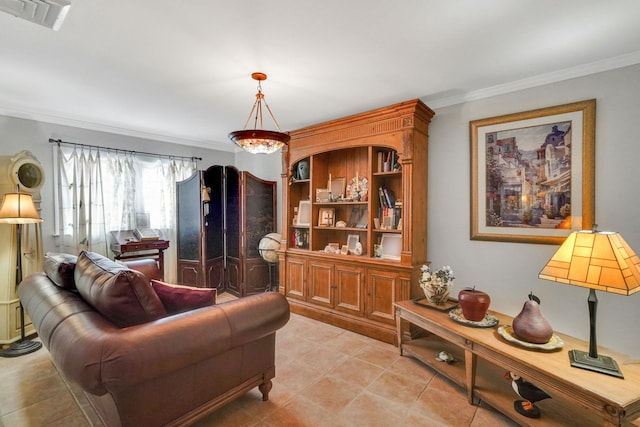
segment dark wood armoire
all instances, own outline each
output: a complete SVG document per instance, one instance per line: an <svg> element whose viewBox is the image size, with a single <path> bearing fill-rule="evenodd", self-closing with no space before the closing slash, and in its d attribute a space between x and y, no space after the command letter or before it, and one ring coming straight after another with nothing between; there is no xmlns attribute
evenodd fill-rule
<svg viewBox="0 0 640 427"><path fill-rule="evenodd" d="M263 180L245 171L239 171L235 167L214 165L203 171L198 171L189 178L177 184L177 222L178 282L184 285L218 288L219 292L228 292L241 297L264 291L271 285L269 266L262 258L258 250L259 243L262 237L276 230L276 182Z"/></svg>

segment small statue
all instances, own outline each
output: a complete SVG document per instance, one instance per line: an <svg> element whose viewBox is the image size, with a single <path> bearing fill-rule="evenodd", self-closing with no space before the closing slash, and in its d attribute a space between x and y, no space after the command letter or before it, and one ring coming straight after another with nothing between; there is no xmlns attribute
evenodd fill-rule
<svg viewBox="0 0 640 427"><path fill-rule="evenodd" d="M533 403L552 397L544 391L533 384L525 380L518 375L512 372L507 372L504 377L512 382L512 387L517 394L525 400L514 400L514 409L523 416L530 418L539 418L541 413L539 408Z"/></svg>
<svg viewBox="0 0 640 427"><path fill-rule="evenodd" d="M445 351L440 351L436 356L436 360L446 362L444 363L450 364L454 363L457 361L455 357L451 354Z"/></svg>

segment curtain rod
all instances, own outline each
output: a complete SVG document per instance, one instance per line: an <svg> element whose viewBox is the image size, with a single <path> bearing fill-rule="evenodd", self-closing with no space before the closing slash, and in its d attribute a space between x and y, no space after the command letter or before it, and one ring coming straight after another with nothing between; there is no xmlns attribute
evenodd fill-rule
<svg viewBox="0 0 640 427"><path fill-rule="evenodd" d="M151 156L158 157L166 157L172 159L188 159L194 161L202 161L202 158L193 156L191 157L175 155L168 155L153 153L122 149L101 146L79 143L63 141L59 139L55 140L50 138L48 143L54 143L58 145L58 146L62 144L75 146L86 147L101 149L105 150L118 152L118 151Z"/></svg>

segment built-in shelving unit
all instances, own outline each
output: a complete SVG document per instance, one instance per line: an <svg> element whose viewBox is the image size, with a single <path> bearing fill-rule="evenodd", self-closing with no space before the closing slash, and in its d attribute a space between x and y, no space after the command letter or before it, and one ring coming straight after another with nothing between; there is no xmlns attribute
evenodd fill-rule
<svg viewBox="0 0 640 427"><path fill-rule="evenodd" d="M393 302L417 295L420 266L427 261L427 166L428 126L434 112L419 100L412 100L376 110L292 131L290 144L283 151L283 240L280 255L280 290L289 298L293 311L389 342L395 342Z"/></svg>

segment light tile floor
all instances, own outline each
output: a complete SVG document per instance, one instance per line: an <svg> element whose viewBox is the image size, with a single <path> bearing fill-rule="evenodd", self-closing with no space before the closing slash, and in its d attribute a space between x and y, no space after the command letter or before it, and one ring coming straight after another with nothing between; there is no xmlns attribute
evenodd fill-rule
<svg viewBox="0 0 640 427"><path fill-rule="evenodd" d="M221 426L423 426L510 426L516 425L487 406L468 405L464 390L413 359L399 356L397 347L297 315L292 314L290 322L277 333L276 374L269 401L263 402L257 388L197 423L198 427ZM17 358L0 358L0 427L41 426L102 426L78 388L66 382L58 373L45 348L35 353Z"/></svg>

